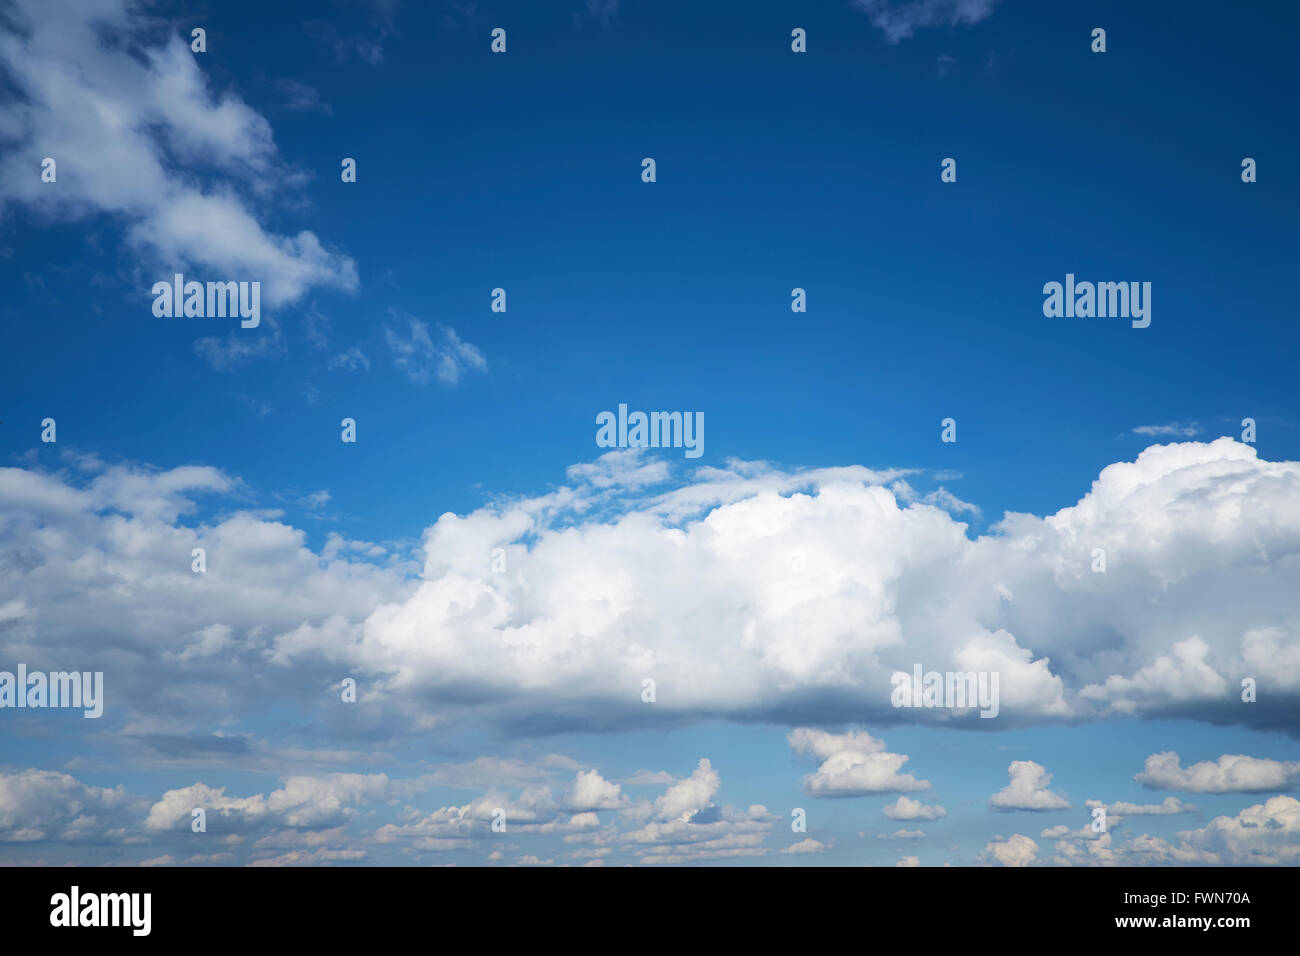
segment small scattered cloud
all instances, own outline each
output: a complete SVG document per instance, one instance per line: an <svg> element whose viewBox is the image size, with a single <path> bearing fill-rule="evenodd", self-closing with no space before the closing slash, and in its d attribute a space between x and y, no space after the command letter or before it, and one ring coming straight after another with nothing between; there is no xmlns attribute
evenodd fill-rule
<svg viewBox="0 0 1300 956"><path fill-rule="evenodd" d="M282 79L276 83L277 90L283 97L285 108L293 111L308 112L318 112L325 115L330 115L332 110L329 104L321 101L317 89L296 79Z"/></svg>
<svg viewBox="0 0 1300 956"><path fill-rule="evenodd" d="M891 833L878 834L876 838L882 840L910 840L923 839L925 835L924 831L917 829L911 829L901 828Z"/></svg>
<svg viewBox="0 0 1300 956"><path fill-rule="evenodd" d="M1285 762L1242 755L1222 755L1215 761L1203 761L1185 768L1180 765L1180 756L1175 750L1150 755L1145 762L1144 771L1133 778L1147 789L1175 790L1206 793L1261 792L1291 789L1300 770L1300 761Z"/></svg>
<svg viewBox="0 0 1300 956"><path fill-rule="evenodd" d="M566 473L570 480L601 490L613 489L632 490L664 482L669 476L669 464L661 459L645 460L647 456L640 447L606 452L593 462L576 464L569 467Z"/></svg>
<svg viewBox="0 0 1300 956"><path fill-rule="evenodd" d="M360 348L355 346L334 356L326 364L331 369L337 369L347 371L353 371L370 370L370 360Z"/></svg>
<svg viewBox="0 0 1300 956"><path fill-rule="evenodd" d="M476 346L460 339L454 329L437 324L437 335L432 333L428 324L411 316L394 314L407 325L405 333L399 326L389 325L384 328L385 339L395 366L417 384L426 384L434 375L443 384L451 386L457 385L467 371L487 371L486 360Z"/></svg>
<svg viewBox="0 0 1300 956"><path fill-rule="evenodd" d="M863 11L871 20L872 24L884 32L889 43L895 44L910 36L920 27L974 25L991 15L998 0L853 0L853 6Z"/></svg>
<svg viewBox="0 0 1300 956"><path fill-rule="evenodd" d="M1009 867L1025 867L1033 864L1037 858L1038 846L1034 840L1021 834L1016 834L1008 839L995 838L987 843L980 856L981 863Z"/></svg>
<svg viewBox="0 0 1300 956"><path fill-rule="evenodd" d="M1032 761L1013 761L1008 768L1010 783L990 799L990 805L993 809L1007 811L1025 810L1039 812L1066 809L1070 806L1068 799L1049 790L1052 776L1042 765Z"/></svg>
<svg viewBox="0 0 1300 956"><path fill-rule="evenodd" d="M829 847L814 838L806 838L780 851L783 854L798 855L825 852Z"/></svg>
<svg viewBox="0 0 1300 956"><path fill-rule="evenodd" d="M1131 430L1131 434L1147 438L1193 438L1201 433L1203 429L1198 422L1188 421L1162 424L1137 426Z"/></svg>
<svg viewBox="0 0 1300 956"><path fill-rule="evenodd" d="M399 0L369 0L352 6L352 19L341 27L332 22L314 18L303 23L303 32L307 37L332 54L340 62L357 59L373 67L383 66L385 59L384 44L399 32L397 20L400 5Z"/></svg>
<svg viewBox="0 0 1300 956"><path fill-rule="evenodd" d="M674 783L676 778L672 775L664 771L639 770L621 782L629 786L655 786L668 785Z"/></svg>
<svg viewBox="0 0 1300 956"><path fill-rule="evenodd" d="M864 732L852 731L841 736L809 728L797 728L788 735L788 740L795 752L813 755L822 761L817 771L804 777L803 788L805 793L821 796L854 796L877 793L913 791L929 789L929 782L898 772L909 756L885 752L885 743Z"/></svg>
<svg viewBox="0 0 1300 956"><path fill-rule="evenodd" d="M934 820L944 817L947 811L940 805L925 805L920 801L901 795L895 802L886 806L883 811L885 817L897 820Z"/></svg>
<svg viewBox="0 0 1300 956"><path fill-rule="evenodd" d="M619 11L620 5L620 0L584 0L583 8L572 14L575 25L579 25L588 20L594 20L603 27L609 27Z"/></svg>
<svg viewBox="0 0 1300 956"><path fill-rule="evenodd" d="M265 417L273 412L274 408L270 403L260 399L256 399L240 392L236 397L259 417Z"/></svg>
<svg viewBox="0 0 1300 956"><path fill-rule="evenodd" d="M277 321L269 316L264 316L261 323L266 329L232 331L224 338L210 336L197 339L194 344L194 352L216 371L227 372L256 361L278 357L286 353L287 348Z"/></svg>
<svg viewBox="0 0 1300 956"><path fill-rule="evenodd" d="M1089 800L1086 804L1089 808L1096 806L1104 806L1109 814L1127 816L1153 815L1157 816L1193 812L1198 808L1194 805L1185 803L1175 796L1166 797L1160 804L1148 804L1142 805L1121 801L1110 804L1106 804L1100 801Z"/></svg>
<svg viewBox="0 0 1300 956"><path fill-rule="evenodd" d="M328 490L322 489L299 498L297 502L300 507L310 511L316 511L322 509L331 500L331 495Z"/></svg>

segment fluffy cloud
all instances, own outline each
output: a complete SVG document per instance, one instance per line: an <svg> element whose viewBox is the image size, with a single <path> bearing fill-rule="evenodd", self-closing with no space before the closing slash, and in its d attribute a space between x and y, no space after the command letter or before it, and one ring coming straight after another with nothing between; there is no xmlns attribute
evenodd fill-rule
<svg viewBox="0 0 1300 956"><path fill-rule="evenodd" d="M904 796L899 796L895 802L884 807L883 813L887 818L899 820L934 820L946 816L946 810L941 806L924 804L920 801Z"/></svg>
<svg viewBox="0 0 1300 956"><path fill-rule="evenodd" d="M0 843L22 843L49 840L76 842L92 839L123 840L129 835L127 814L131 803L123 787L110 789L88 786L64 773L29 769L14 773L0 773Z"/></svg>
<svg viewBox="0 0 1300 956"><path fill-rule="evenodd" d="M1179 753L1172 751L1150 755L1145 762L1144 771L1134 776L1137 782L1150 789L1177 790L1187 792L1222 793L1235 792L1258 792L1290 789L1300 771L1300 762L1283 762L1240 755L1222 755L1215 761L1203 761L1186 768L1181 767Z"/></svg>
<svg viewBox="0 0 1300 956"><path fill-rule="evenodd" d="M613 804L616 795L597 770L579 771L558 801L545 781L523 783L515 794L495 785L468 803L423 812L410 804L434 786L467 784L469 776L538 781L558 773L571 761L551 755L529 763L492 758L436 767L416 778L392 779L383 774L292 775L271 791L238 797L204 782L168 791L151 803L124 790L92 787L66 774L36 769L0 775L0 844L112 846L146 864L320 865L412 857L436 862L468 849L487 851L500 836L491 825L502 810L514 840L531 840L549 836L575 848L566 855L572 860L674 864L764 856L778 818L757 804L744 810L713 803L721 781L709 760L703 758L690 776L670 784L656 801L637 805L622 799L606 823L595 811L570 811L584 799ZM1040 836L1058 841L1052 863L1065 866L1166 865L1294 865L1300 862L1300 801L1283 794L1167 840L1144 834L1120 843L1113 829L1100 835L1087 826L1046 828ZM991 838L977 859L982 863L1022 867L1039 863L1037 843L1025 835ZM214 850L197 856L188 851L191 809L204 807ZM1113 811L1133 815L1168 815L1192 809L1173 798L1156 805L1112 804ZM807 837L778 851L793 856L823 853L829 846ZM921 831L901 830L878 839L919 839ZM367 823L378 813L395 813L401 823ZM503 850L520 850L497 842L488 862L504 860Z"/></svg>
<svg viewBox="0 0 1300 956"><path fill-rule="evenodd" d="M313 554L302 531L264 514L236 511L194 523L201 502L248 496L237 480L206 466L154 471L81 459L70 473L0 468L0 605L24 608L2 631L10 654L29 663L104 663L111 711L129 706L153 717L254 711L252 667L281 666L281 693L317 697L345 669L363 680L367 714L397 716L418 728L466 717L545 731L725 718L807 724L857 722L1009 725L1083 719L1116 711L1293 727L1300 707L1300 565L1281 558L1300 547L1300 464L1259 461L1252 447L1222 440L1148 448L1136 461L1109 466L1079 503L1045 518L1010 513L990 534L974 538L945 510L920 502L904 505L887 487L900 473L841 468L789 473L755 462L694 469L687 483L665 484L659 463L608 459L570 471L575 486L438 519L423 535L423 572L415 582L393 553L331 542ZM893 708L890 675L919 661L928 669L1000 674L1000 712L994 722L933 708ZM858 764L863 792L889 778L890 757L867 748ZM1244 675L1257 678L1261 703L1242 705L1235 690ZM189 571L193 547L207 549L207 574ZM1090 571L1095 547L1108 552L1107 573ZM640 700L645 678L657 682L653 707ZM506 571L493 572L490 554L504 549Z"/></svg>
<svg viewBox="0 0 1300 956"><path fill-rule="evenodd" d="M620 812L628 822L643 822L639 827L621 832L610 828L586 834L573 834L565 837L565 841L618 845L629 851L643 864L680 864L705 860L763 856L769 851L763 844L773 827L774 817L762 805L753 805L745 809L715 805L714 799L721 785L720 776L708 758L701 758L691 776L673 783L654 802L627 806ZM806 847L789 852L808 852L816 848Z"/></svg>
<svg viewBox="0 0 1300 956"><path fill-rule="evenodd" d="M641 863L671 865L705 860L763 856L769 851L762 845L773 827L765 811L739 811L732 808L719 808L715 818L708 823L681 819L668 823L651 823L626 835L623 839L641 845L632 850Z"/></svg>
<svg viewBox="0 0 1300 956"><path fill-rule="evenodd" d="M0 628L0 645L9 661L24 661L31 669L104 671L105 722L115 727L133 723L152 739L174 738L192 726L209 729L237 714L255 714L264 703L257 688L274 650L310 645L318 657L362 622L377 604L409 594L409 580L392 554L381 564L319 555L307 548L305 533L279 521L240 511L196 521L212 500L245 496L240 483L214 468L191 466L162 471L71 456L72 469L59 475L0 467L0 606L20 599L25 613ZM276 685L275 699L324 706L323 688L337 685L337 669L325 662L300 669ZM192 571L195 548L205 549L206 572ZM238 739L226 737L228 755L237 756Z"/></svg>
<svg viewBox="0 0 1300 956"><path fill-rule="evenodd" d="M584 834L597 831L601 824L598 814L588 811L571 813L571 800L556 802L548 785L531 785L523 788L517 797L512 797L503 789L493 789L467 804L456 806L444 806L424 815L412 810L408 811L409 822L401 824L386 824L375 831L374 838L378 843L403 843L413 850L432 852L467 849L483 838L492 836L494 823L503 822L511 834ZM421 777L417 784L426 783Z"/></svg>
<svg viewBox="0 0 1300 956"><path fill-rule="evenodd" d="M265 230L253 213L295 177L280 165L268 121L235 96L212 96L187 41L174 33L164 39L154 29L158 23L132 12L124 0L15 0L0 31L0 68L17 94L0 105L0 199L22 203L50 218L80 219L93 214L110 214L127 224L127 239L141 250L151 252L166 275L197 264L215 271L213 278L260 280L269 305L293 302L314 286L356 289L357 273L353 260L326 249L312 231L282 237ZM36 172L45 156L57 160L57 186L42 183ZM245 183L244 195L236 190L235 182Z"/></svg>
<svg viewBox="0 0 1300 956"><path fill-rule="evenodd" d="M1010 780L1007 786L990 798L990 807L999 810L1009 810L1046 811L1066 809L1070 806L1068 799L1049 790L1052 776L1044 767L1034 761L1012 761L1008 769Z"/></svg>
<svg viewBox="0 0 1300 956"><path fill-rule="evenodd" d="M1138 710L1140 701L1162 700L1176 703L1206 699L1225 699L1229 685L1207 660L1211 652L1210 646L1197 635L1172 644L1171 653L1158 657L1129 678L1112 674L1102 685L1090 685L1082 689L1081 695L1087 698L1107 701L1114 710L1123 713L1132 713Z"/></svg>
<svg viewBox="0 0 1300 956"><path fill-rule="evenodd" d="M1280 794L1264 802L1244 809L1235 816L1218 816L1202 829L1180 832L1179 837L1187 846L1202 853L1213 854L1218 861L1233 865L1300 865L1300 800Z"/></svg>
<svg viewBox="0 0 1300 956"><path fill-rule="evenodd" d="M1093 832L1090 826L1085 826L1072 832L1068 827L1060 826L1044 830L1040 836L1044 838L1057 838L1056 855L1052 862L1059 866L1113 866L1129 864L1132 859L1129 845L1116 845L1113 829L1100 833Z"/></svg>
<svg viewBox="0 0 1300 956"><path fill-rule="evenodd" d="M573 465L566 470L569 479L587 485L595 489L637 489L650 485L660 484L669 478L669 468L666 461L650 459L648 452L640 448L631 448L604 453L595 462Z"/></svg>
<svg viewBox="0 0 1300 956"><path fill-rule="evenodd" d="M147 831L164 831L180 827L189 828L193 808L204 808L211 831L236 830L257 826L314 827L335 825L347 819L356 806L388 798L393 784L385 774L364 775L339 773L321 777L298 776L289 778L282 787L266 795L238 798L227 796L224 788L213 788L201 783L167 792L150 809L143 825Z"/></svg>
<svg viewBox="0 0 1300 956"><path fill-rule="evenodd" d="M691 776L670 786L661 797L656 800L654 807L658 819L664 821L688 821L698 813L712 805L712 800L720 786L720 777L707 758L701 758L696 769Z"/></svg>
<svg viewBox="0 0 1300 956"><path fill-rule="evenodd" d="M864 732L852 731L840 736L809 728L798 728L788 735L789 742L796 752L815 755L822 762L817 771L804 777L803 788L806 793L822 796L855 796L877 793L924 790L929 788L929 782L898 772L909 757L886 752L884 743Z"/></svg>
<svg viewBox="0 0 1300 956"><path fill-rule="evenodd" d="M286 865L352 862L377 856L388 860L489 849L501 836L493 826L500 819L513 839L551 838L578 847L567 855L576 860L598 860L620 853L622 860L653 864L763 856L776 818L759 804L742 809L714 803L721 779L705 757L690 776L670 782L656 801L632 803L596 770L580 770L557 799L550 781L573 762L550 754L530 762L492 758L438 766L417 777L395 779L383 774L337 773L289 776L271 790L243 796L204 782L170 790L153 800L130 796L122 786L112 790L88 786L70 775L36 769L0 775L0 843L110 844L142 861ZM497 781L467 803L421 810L417 805L434 787L470 785L472 779ZM199 856L188 852L192 809L204 808L213 851ZM811 838L786 850L796 854L820 852L828 847ZM521 849L497 843L487 861L504 860L503 849Z"/></svg>
<svg viewBox="0 0 1300 956"><path fill-rule="evenodd" d="M996 838L987 843L980 857L982 862L1009 867L1022 867L1032 865L1037 859L1038 845L1034 840L1021 834L1016 834L1006 840Z"/></svg>
<svg viewBox="0 0 1300 956"><path fill-rule="evenodd" d="M579 771L565 801L567 809L580 811L617 809L627 804L627 798L621 793L621 785L604 780L596 770Z"/></svg>
<svg viewBox="0 0 1300 956"><path fill-rule="evenodd" d="M816 853L826 852L827 846L816 839L810 838L805 838L780 851L782 854L797 855Z"/></svg>
<svg viewBox="0 0 1300 956"><path fill-rule="evenodd" d="M1230 865L1275 865L1292 866L1300 864L1300 800L1279 794L1262 803L1246 807L1237 814L1216 817L1203 828L1181 831L1171 840L1143 834L1121 844L1113 843L1110 832L1094 839L1090 847L1082 835L1071 842L1063 841L1057 844L1058 856L1055 862L1062 865Z"/></svg>
<svg viewBox="0 0 1300 956"><path fill-rule="evenodd" d="M791 721L798 713L827 723L857 718L951 723L958 718L943 709L890 707L889 675L921 661L927 669L998 672L1002 720L1020 723L1107 713L1200 713L1209 718L1279 724L1300 697L1300 642L1297 637L1298 566L1269 557L1300 546L1300 465L1259 461L1253 448L1222 438L1214 443L1152 447L1135 462L1109 466L1080 503L1046 518L1011 514L991 534L972 540L946 511L917 502L903 507L878 474L849 468L790 475L752 464L699 470L694 483L654 494L624 467L570 473L608 485L616 473L631 474L617 516L582 517L603 489L565 489L547 496L440 519L425 535L425 581L409 602L376 610L351 656L356 664L389 674L389 688L471 688L476 701L524 711L532 698L556 725L580 725L595 715L635 722L704 714ZM1271 706L1242 707L1231 690L1248 668L1270 692ZM508 572L492 575L483 556L498 546L506 550ZM638 692L647 676L657 681L656 707L646 709ZM1107 550L1108 573L1092 573L1092 551ZM1257 670L1267 651L1279 655L1284 666Z"/></svg>
<svg viewBox="0 0 1300 956"><path fill-rule="evenodd" d="M1105 808L1109 827L1113 826L1124 817L1135 816L1163 816L1194 812L1198 808L1194 805L1185 803L1175 796L1166 797L1160 804L1148 804L1140 805L1122 801L1109 804L1099 800L1087 800L1084 805L1090 810L1100 807Z"/></svg>

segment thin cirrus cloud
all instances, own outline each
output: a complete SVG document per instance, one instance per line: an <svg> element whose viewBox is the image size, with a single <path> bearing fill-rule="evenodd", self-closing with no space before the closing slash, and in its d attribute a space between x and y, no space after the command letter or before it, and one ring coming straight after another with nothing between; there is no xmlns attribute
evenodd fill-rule
<svg viewBox="0 0 1300 956"><path fill-rule="evenodd" d="M280 323L272 316L267 315L262 321L267 331L254 337L233 332L224 337L214 336L204 336L195 340L194 352L216 371L223 372L230 371L252 362L281 356L287 352L287 346L281 331Z"/></svg>
<svg viewBox="0 0 1300 956"><path fill-rule="evenodd" d="M938 26L973 25L992 15L997 0L853 0L853 5L867 14L873 25L883 31L890 43L897 43L913 34L919 28Z"/></svg>
<svg viewBox="0 0 1300 956"><path fill-rule="evenodd" d="M384 335L394 366L404 373L412 382L423 385L435 377L441 384L452 386L457 385L468 371L487 371L487 362L476 346L461 339L454 329L439 324L432 333L428 324L412 316L394 312L395 323L385 326Z"/></svg>
<svg viewBox="0 0 1300 956"><path fill-rule="evenodd" d="M1163 424L1137 426L1132 429L1131 434L1147 438L1193 438L1202 433L1201 425L1196 422L1176 422Z"/></svg>

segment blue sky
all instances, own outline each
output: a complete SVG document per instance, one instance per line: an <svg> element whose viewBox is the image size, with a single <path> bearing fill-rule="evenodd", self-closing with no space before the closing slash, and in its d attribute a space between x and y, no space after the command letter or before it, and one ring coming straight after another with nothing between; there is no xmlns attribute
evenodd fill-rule
<svg viewBox="0 0 1300 956"><path fill-rule="evenodd" d="M106 716L0 710L0 858L8 862L806 864L1296 863L1300 676L1300 436L1293 411L1297 336L1290 293L1298 208L1292 6L935 0L720 4L619 0L289 6L23 2L0 16L0 314L6 330L0 412L0 666L104 671ZM997 669L1005 703L993 721L892 709L887 674L916 662L940 670ZM153 316L151 286L181 271L188 279L262 282L262 323ZM619 407L703 413L704 454L596 447L596 415ZM1085 281L1151 282L1151 320L1044 317L1042 286L1070 273ZM937 820L883 816L901 796L946 808ZM1109 806L1112 833L1087 833L1090 799ZM190 805L212 807L208 834L189 832ZM501 835L482 813L498 805L516 822ZM358 704L338 700L343 676L359 681ZM1257 703L1238 700L1243 677L1261 682ZM657 675L659 700L641 701L640 678ZM189 548L202 544L209 570L193 574ZM808 811L808 833L790 832L792 808ZM357 159L357 182L340 181L342 157ZM357 421L357 443L340 442L341 419ZM939 181L944 157L957 159L957 182ZM989 806L1010 781L1015 808Z"/></svg>

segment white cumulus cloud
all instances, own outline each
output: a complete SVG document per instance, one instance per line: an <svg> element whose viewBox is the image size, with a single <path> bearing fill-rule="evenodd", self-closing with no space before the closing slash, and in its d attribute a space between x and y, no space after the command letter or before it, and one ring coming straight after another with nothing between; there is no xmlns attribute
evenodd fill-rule
<svg viewBox="0 0 1300 956"><path fill-rule="evenodd" d="M1144 770L1133 778L1146 788L1210 793L1253 792L1290 789L1300 771L1300 761L1286 762L1240 755L1222 755L1215 761L1203 761L1184 768L1176 751L1166 751L1149 756L1145 762Z"/></svg>
<svg viewBox="0 0 1300 956"><path fill-rule="evenodd" d="M1007 786L993 795L990 800L990 806L998 810L1009 810L1045 811L1065 809L1071 805L1065 797L1050 790L1052 775L1041 765L1032 761L1012 761L1008 769L1010 780Z"/></svg>

